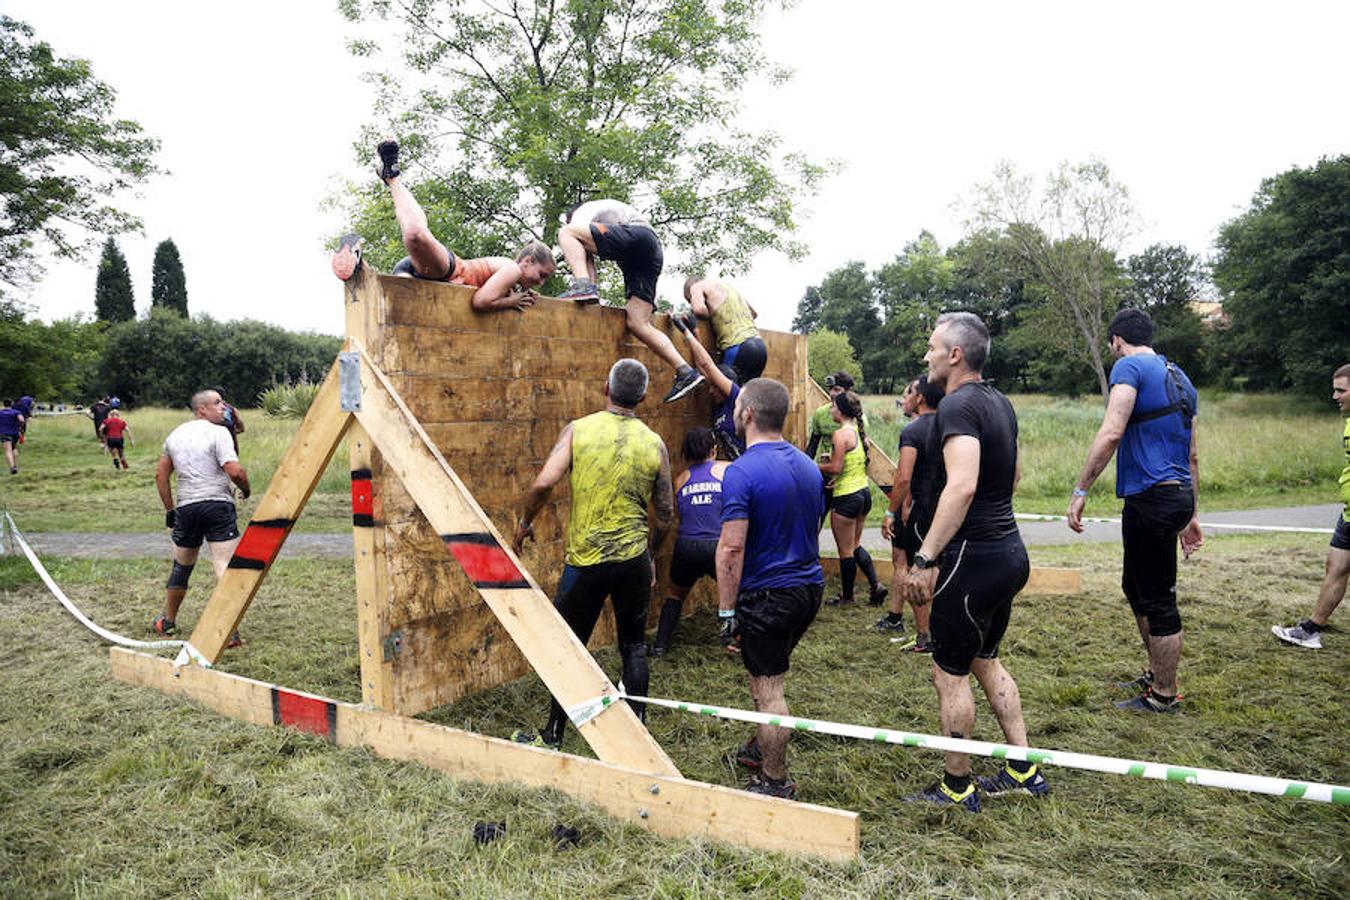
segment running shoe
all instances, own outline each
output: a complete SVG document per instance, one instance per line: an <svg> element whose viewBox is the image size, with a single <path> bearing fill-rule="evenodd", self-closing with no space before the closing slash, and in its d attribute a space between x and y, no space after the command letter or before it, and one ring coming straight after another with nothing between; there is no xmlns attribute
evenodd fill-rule
<svg viewBox="0 0 1350 900"><path fill-rule="evenodd" d="M797 783L789 777L780 780L774 780L760 774L752 774L745 788L747 792L770 796L790 800L795 798Z"/></svg>
<svg viewBox="0 0 1350 900"><path fill-rule="evenodd" d="M762 766L763 758L756 738L752 738L736 750L734 756L736 763L748 769L759 770Z"/></svg>
<svg viewBox="0 0 1350 900"><path fill-rule="evenodd" d="M1027 773L1021 773L1005 765L995 776L980 776L976 779L979 789L990 796L996 796L1020 792L1039 797L1048 796L1051 786L1035 764Z"/></svg>
<svg viewBox="0 0 1350 900"><path fill-rule="evenodd" d="M910 652L921 654L930 654L934 651L930 634L920 632L917 636L914 646L910 648Z"/></svg>
<svg viewBox="0 0 1350 900"><path fill-rule="evenodd" d="M1277 638L1288 643L1311 649L1322 649L1321 632L1309 630L1306 626L1310 623L1306 620L1295 625L1288 627L1272 626L1271 631Z"/></svg>
<svg viewBox="0 0 1350 900"><path fill-rule="evenodd" d="M598 284L587 279L574 278L570 283L568 288L559 295L557 299L564 300L571 300L579 304L587 305L599 302Z"/></svg>
<svg viewBox="0 0 1350 900"><path fill-rule="evenodd" d="M1125 711L1157 713L1173 713L1180 709L1182 699L1180 695L1162 700L1150 687L1140 695L1128 700L1118 701L1114 704L1116 708Z"/></svg>
<svg viewBox="0 0 1350 900"><path fill-rule="evenodd" d="M120 470L121 466L120 461L114 457L112 461L113 461L113 466L115 470Z"/></svg>
<svg viewBox="0 0 1350 900"><path fill-rule="evenodd" d="M872 626L875 631L882 633L903 633L905 629L903 618L892 620L889 615L880 619Z"/></svg>
<svg viewBox="0 0 1350 900"><path fill-rule="evenodd" d="M973 779L964 791L957 792L948 787L943 780L939 779L920 792L903 798L904 802L928 803L940 806L957 806L971 813L977 813L981 810L976 781Z"/></svg>
<svg viewBox="0 0 1350 900"><path fill-rule="evenodd" d="M653 644L650 649L649 654L650 658L662 658L667 654L669 649L667 646L659 644Z"/></svg>
<svg viewBox="0 0 1350 900"><path fill-rule="evenodd" d="M1154 673L1149 669L1145 669L1137 676L1129 680L1115 682L1115 687L1121 690L1144 691L1148 690L1152 686L1154 679Z"/></svg>
<svg viewBox="0 0 1350 900"><path fill-rule="evenodd" d="M855 603L855 599L852 597L845 598L841 595L837 595L825 601L825 605L839 607L846 606L850 606Z"/></svg>
<svg viewBox="0 0 1350 900"><path fill-rule="evenodd" d="M238 630L234 630L229 637L225 646L226 649L231 649L241 647L245 644Z"/></svg>
<svg viewBox="0 0 1350 900"><path fill-rule="evenodd" d="M560 750L561 744L560 740L556 743L552 743L545 740L542 734L523 730L514 730L509 738L514 742L530 746L553 750Z"/></svg>
<svg viewBox="0 0 1350 900"><path fill-rule="evenodd" d="M153 622L150 629L156 634L165 636L175 634L177 630L174 620L169 619L166 615L161 614Z"/></svg>
<svg viewBox="0 0 1350 900"><path fill-rule="evenodd" d="M124 458L122 461L122 467L124 470L129 469L129 465Z"/></svg>
<svg viewBox="0 0 1350 900"><path fill-rule="evenodd" d="M675 377L672 387L665 397L663 402L669 403L680 399L688 394L704 382L704 376L690 366L686 366Z"/></svg>
<svg viewBox="0 0 1350 900"><path fill-rule="evenodd" d="M887 586L879 585L870 591L868 605L877 606L881 605L887 598L889 592Z"/></svg>
<svg viewBox="0 0 1350 900"><path fill-rule="evenodd" d="M17 466L13 467L11 467L10 472L11 475L17 474L18 470Z"/></svg>
<svg viewBox="0 0 1350 900"><path fill-rule="evenodd" d="M399 177L401 171L398 164L399 150L397 142L393 140L387 140L380 143L377 147L377 153L381 164L376 171L381 180L387 183L390 179Z"/></svg>
<svg viewBox="0 0 1350 900"><path fill-rule="evenodd" d="M334 274L342 281L347 281L360 269L362 261L362 240L360 236L354 233L348 233L341 238L339 247L332 257L331 264Z"/></svg>

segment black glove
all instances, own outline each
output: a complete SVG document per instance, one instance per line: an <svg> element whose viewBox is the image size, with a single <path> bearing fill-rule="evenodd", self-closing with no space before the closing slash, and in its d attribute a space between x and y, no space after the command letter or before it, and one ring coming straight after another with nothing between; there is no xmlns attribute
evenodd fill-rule
<svg viewBox="0 0 1350 900"><path fill-rule="evenodd" d="M733 615L720 617L720 640L723 647L727 647L733 643L739 634L738 620L734 614Z"/></svg>
<svg viewBox="0 0 1350 900"><path fill-rule="evenodd" d="M239 488L242 499L247 500L250 496L251 491L249 487L245 486Z"/></svg>
<svg viewBox="0 0 1350 900"><path fill-rule="evenodd" d="M673 314L672 317L672 322L678 329L687 334L691 333L691 328L683 315Z"/></svg>
<svg viewBox="0 0 1350 900"><path fill-rule="evenodd" d="M170 509L165 511L165 527L171 529L176 528L176 509Z"/></svg>

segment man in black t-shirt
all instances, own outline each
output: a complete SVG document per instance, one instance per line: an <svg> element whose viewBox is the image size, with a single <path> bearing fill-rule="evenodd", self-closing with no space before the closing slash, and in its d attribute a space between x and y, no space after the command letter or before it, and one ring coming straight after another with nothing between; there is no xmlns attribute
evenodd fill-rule
<svg viewBox="0 0 1350 900"><path fill-rule="evenodd" d="M902 399L906 413L913 419L902 431L899 441L896 474L882 528L883 537L891 540L893 569L891 601L888 614L877 622L874 628L882 633L903 631L901 583L928 530L936 504L937 490L941 469L941 451L931 445L935 413L943 395L943 388L924 374L912 383ZM917 653L931 653L928 605L913 606L917 634L912 650Z"/></svg>
<svg viewBox="0 0 1350 900"><path fill-rule="evenodd" d="M969 739L975 722L975 708L968 677L974 672L1009 744L1028 746L1017 685L997 657L1015 597L1029 578L1029 561L1013 515L1012 494L1019 476L1017 418L1008 398L981 379L980 373L990 347L989 333L977 316L964 312L942 314L928 344L929 379L946 389L934 423L935 446L941 448L944 480L933 519L902 585L907 599L917 606L932 602L933 673L944 734ZM978 789L992 795L1015 792L1041 796L1049 792L1049 784L1033 763L1011 760L995 776L973 779L969 754L946 752L944 777L906 800L960 806L974 813L980 809Z"/></svg>

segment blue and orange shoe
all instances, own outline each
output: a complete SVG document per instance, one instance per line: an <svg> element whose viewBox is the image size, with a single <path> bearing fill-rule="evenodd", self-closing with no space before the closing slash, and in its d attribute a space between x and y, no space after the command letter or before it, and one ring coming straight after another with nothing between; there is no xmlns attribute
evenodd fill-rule
<svg viewBox="0 0 1350 900"><path fill-rule="evenodd" d="M152 632L159 635L166 636L175 634L177 630L174 620L169 619L166 615L162 614L153 621L151 628Z"/></svg>

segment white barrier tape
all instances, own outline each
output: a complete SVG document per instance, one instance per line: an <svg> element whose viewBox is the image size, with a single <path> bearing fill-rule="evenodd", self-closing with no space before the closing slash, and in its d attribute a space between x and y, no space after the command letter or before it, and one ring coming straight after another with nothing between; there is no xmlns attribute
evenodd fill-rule
<svg viewBox="0 0 1350 900"><path fill-rule="evenodd" d="M1227 529L1252 531L1320 534L1329 535L1335 532L1333 528L1261 525L1256 524L1201 522L1200 526L1204 529ZM1065 522L1067 518L1063 515L1052 515L1017 513L1014 518L1028 521ZM1084 517L1080 520L1085 523L1121 525L1121 518Z"/></svg>
<svg viewBox="0 0 1350 900"><path fill-rule="evenodd" d="M20 531L8 512L4 512L4 516L13 537L28 560L48 589L77 621L106 641L128 647L156 651L181 647L186 648L188 642L175 640L157 641L139 641L124 637L101 627L86 617L69 599L54 581Z"/></svg>
<svg viewBox="0 0 1350 900"><path fill-rule="evenodd" d="M1290 780L1266 776L1131 760L1054 750L1047 750L830 722L632 695L620 692L620 697L637 702L724 719L767 725L869 741L1028 762L1218 788L1243 791L1350 806L1350 786ZM607 698L601 698L612 703L615 698Z"/></svg>
<svg viewBox="0 0 1350 900"><path fill-rule="evenodd" d="M594 699L575 706L565 711L574 726L579 728L608 708L619 698L614 695L603 695Z"/></svg>

